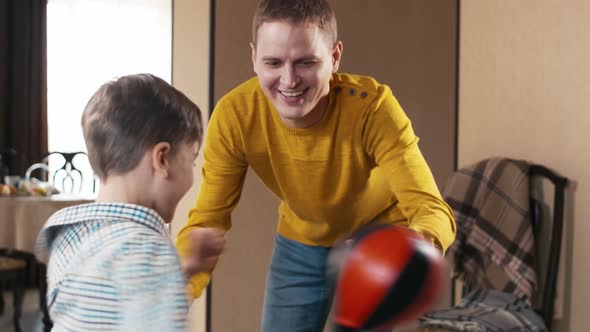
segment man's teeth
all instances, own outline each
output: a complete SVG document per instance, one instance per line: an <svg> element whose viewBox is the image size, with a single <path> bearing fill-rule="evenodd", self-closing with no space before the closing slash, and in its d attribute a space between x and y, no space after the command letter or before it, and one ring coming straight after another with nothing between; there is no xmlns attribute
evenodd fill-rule
<svg viewBox="0 0 590 332"><path fill-rule="evenodd" d="M300 91L281 91L281 95L282 94L287 97L296 97L301 95L305 92L302 90Z"/></svg>

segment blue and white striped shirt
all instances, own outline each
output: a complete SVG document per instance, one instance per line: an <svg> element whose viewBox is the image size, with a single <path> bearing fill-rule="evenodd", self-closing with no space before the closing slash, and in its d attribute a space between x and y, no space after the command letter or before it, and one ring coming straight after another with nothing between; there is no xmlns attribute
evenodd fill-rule
<svg viewBox="0 0 590 332"><path fill-rule="evenodd" d="M185 331L188 306L185 278L181 270L179 257L163 220L155 211L138 205L115 203L92 203L62 209L51 216L39 234L37 241L37 253L40 259L48 262L48 284L47 299L50 315L54 323L54 331Z"/></svg>

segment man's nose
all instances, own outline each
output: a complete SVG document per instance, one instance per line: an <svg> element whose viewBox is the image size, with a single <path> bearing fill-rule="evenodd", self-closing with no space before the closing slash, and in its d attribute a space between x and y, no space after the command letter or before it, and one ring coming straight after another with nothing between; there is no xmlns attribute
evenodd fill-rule
<svg viewBox="0 0 590 332"><path fill-rule="evenodd" d="M281 84L286 87L290 88L294 88L299 83L299 79L298 75L294 66L285 66L283 69L281 76Z"/></svg>

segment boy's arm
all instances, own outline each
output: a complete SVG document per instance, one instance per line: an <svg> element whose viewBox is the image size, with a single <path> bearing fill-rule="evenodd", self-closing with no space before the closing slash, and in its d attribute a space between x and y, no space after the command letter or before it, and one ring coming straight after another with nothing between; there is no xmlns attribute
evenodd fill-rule
<svg viewBox="0 0 590 332"><path fill-rule="evenodd" d="M215 228L226 231L231 227L231 213L239 201L248 165L245 158L236 121L220 102L214 111L207 129L207 136L204 149L204 164L201 171L202 179L197 200L194 208L189 213L189 218L184 228L179 232L176 243L180 255L186 266L197 265L201 255L193 249L200 247L194 241L193 231L198 227L205 228ZM189 281L189 291L192 297L199 297L209 282L213 266L203 266L198 273L193 275L193 271L185 271L188 275L192 275Z"/></svg>
<svg viewBox="0 0 590 332"><path fill-rule="evenodd" d="M386 88L381 99L375 104L373 109L368 115L363 136L363 144L368 154L373 157L377 164L388 171L390 184L398 200L398 205L408 222L410 228L420 233L443 252L449 247L454 240L456 231L454 217L451 209L441 196L432 174L418 146L418 140L413 131L410 121L389 89Z"/></svg>

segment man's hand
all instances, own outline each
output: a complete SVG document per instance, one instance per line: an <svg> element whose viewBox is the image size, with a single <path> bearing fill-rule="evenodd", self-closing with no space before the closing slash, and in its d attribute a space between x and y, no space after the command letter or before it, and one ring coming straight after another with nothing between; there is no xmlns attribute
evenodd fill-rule
<svg viewBox="0 0 590 332"><path fill-rule="evenodd" d="M224 231L216 228L192 228L187 236L189 243L189 249L182 263L182 268L186 276L189 278L200 272L209 272L214 268L220 256L224 249L225 245Z"/></svg>
<svg viewBox="0 0 590 332"><path fill-rule="evenodd" d="M443 254L443 250L442 249L437 243L432 235L427 233L424 234L416 232L419 235L427 242L429 242L435 248L436 248L441 255Z"/></svg>

